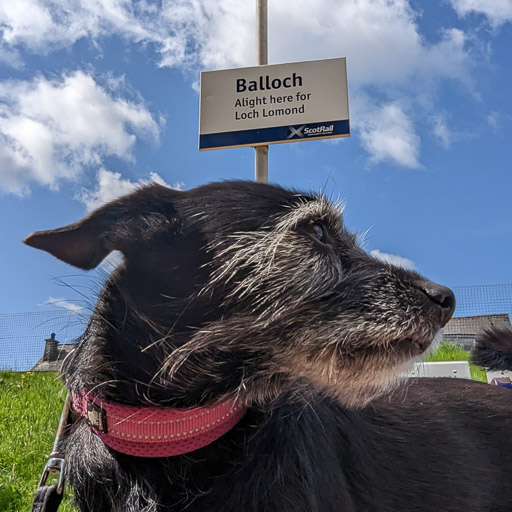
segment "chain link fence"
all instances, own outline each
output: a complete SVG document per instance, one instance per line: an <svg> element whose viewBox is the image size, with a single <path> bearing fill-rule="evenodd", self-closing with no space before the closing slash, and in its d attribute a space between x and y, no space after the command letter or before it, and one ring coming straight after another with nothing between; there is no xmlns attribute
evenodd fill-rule
<svg viewBox="0 0 512 512"><path fill-rule="evenodd" d="M32 370L50 370L58 368L62 360L85 328L89 315L88 310L73 311L61 309L24 313L0 314L0 370L23 371ZM512 284L472 286L453 288L457 301L456 313L444 329L444 337L451 340L467 349L471 349L476 336L485 329L491 326L511 327L510 318L512 311Z"/></svg>
<svg viewBox="0 0 512 512"><path fill-rule="evenodd" d="M512 311L512 284L504 284L500 285L489 285L458 287L453 288L457 303L456 309L453 317L444 328L444 338L454 342L469 350L473 348L476 337L484 330L491 327L501 327L512 328L510 318Z"/></svg>

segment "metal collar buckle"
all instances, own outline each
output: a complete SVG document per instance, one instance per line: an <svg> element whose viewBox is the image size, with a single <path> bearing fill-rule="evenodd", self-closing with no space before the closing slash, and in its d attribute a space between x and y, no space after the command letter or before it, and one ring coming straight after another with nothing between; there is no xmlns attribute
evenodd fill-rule
<svg viewBox="0 0 512 512"><path fill-rule="evenodd" d="M87 402L87 418L91 425L98 430L103 433L108 433L107 418L107 414L105 410L99 405L95 403L91 402Z"/></svg>

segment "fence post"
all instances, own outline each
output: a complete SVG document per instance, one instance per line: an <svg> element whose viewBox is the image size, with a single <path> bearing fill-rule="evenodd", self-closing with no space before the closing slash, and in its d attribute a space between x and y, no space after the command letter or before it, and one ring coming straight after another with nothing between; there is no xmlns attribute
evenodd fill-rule
<svg viewBox="0 0 512 512"><path fill-rule="evenodd" d="M268 46L267 35L268 31L267 26L267 0L257 0L256 13L256 29L257 49L256 53L257 59L257 65L266 65L268 62ZM268 145L255 147L255 181L264 183L268 183Z"/></svg>

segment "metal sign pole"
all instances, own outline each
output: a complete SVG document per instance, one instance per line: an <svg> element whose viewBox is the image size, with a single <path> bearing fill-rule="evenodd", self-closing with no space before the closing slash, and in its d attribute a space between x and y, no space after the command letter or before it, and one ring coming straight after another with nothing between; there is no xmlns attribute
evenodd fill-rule
<svg viewBox="0 0 512 512"><path fill-rule="evenodd" d="M257 65L266 65L268 64L267 15L267 0L256 0L257 4L256 11L256 18L257 58ZM268 183L268 145L255 147L255 181L259 182Z"/></svg>

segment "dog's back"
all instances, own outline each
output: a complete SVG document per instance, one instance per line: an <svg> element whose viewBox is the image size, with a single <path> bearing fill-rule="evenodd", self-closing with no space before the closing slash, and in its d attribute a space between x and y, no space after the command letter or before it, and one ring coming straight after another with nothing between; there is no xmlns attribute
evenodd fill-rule
<svg viewBox="0 0 512 512"><path fill-rule="evenodd" d="M510 483L512 460L507 450L510 443L512 392L482 383L453 379L417 379L390 397L381 398L361 410L346 409L331 399L305 389L281 396L266 408L251 408L235 428L215 443L192 453L167 459L141 459L120 454L110 450L83 424L79 426L68 455L76 494L82 510L140 511L144 510L179 511L351 512L370 511L381 512L496 511L507 512L512 510L512 493Z"/></svg>

